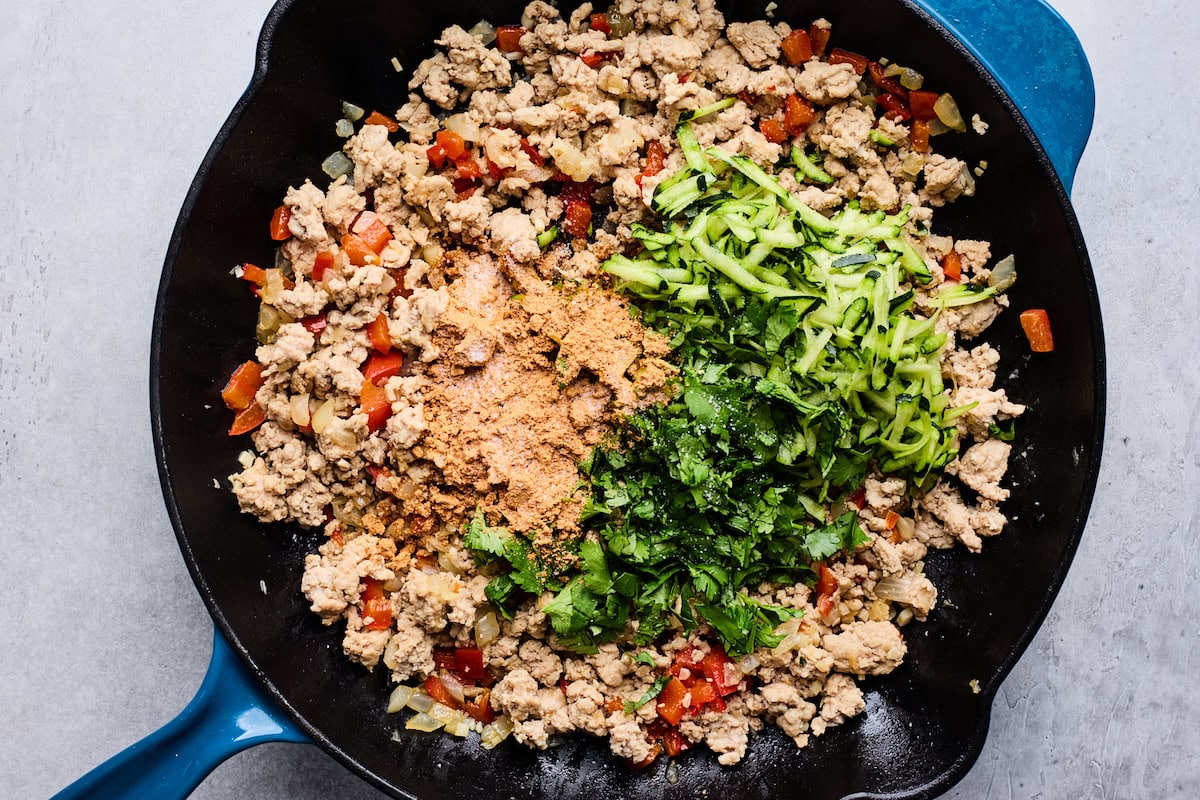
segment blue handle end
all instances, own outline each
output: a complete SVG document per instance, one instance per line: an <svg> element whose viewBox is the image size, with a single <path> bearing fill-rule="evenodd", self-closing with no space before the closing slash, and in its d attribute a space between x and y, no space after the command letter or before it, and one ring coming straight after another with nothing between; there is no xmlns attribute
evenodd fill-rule
<svg viewBox="0 0 1200 800"><path fill-rule="evenodd" d="M184 800L219 763L247 747L271 741L308 742L307 738L278 711L230 649L219 632L215 632L212 656L208 671L195 697L175 719L87 774L55 796L52 800L130 800L153 797L159 800Z"/></svg>
<svg viewBox="0 0 1200 800"><path fill-rule="evenodd" d="M957 37L991 73L1024 116L1041 143L1068 193L1091 131L1095 110L1095 88L1091 68L1075 33L1059 13L1042 0L912 0Z"/></svg>

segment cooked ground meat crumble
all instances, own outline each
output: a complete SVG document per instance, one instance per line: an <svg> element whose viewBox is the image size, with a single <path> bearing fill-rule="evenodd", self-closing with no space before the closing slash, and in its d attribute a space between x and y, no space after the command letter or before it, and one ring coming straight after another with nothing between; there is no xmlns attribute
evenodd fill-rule
<svg viewBox="0 0 1200 800"><path fill-rule="evenodd" d="M591 26L586 2L565 21L554 7L537 0L525 9L518 49L506 53L457 26L444 30L437 53L416 67L407 100L394 114L398 133L369 119L343 148L354 170L322 189L308 182L286 193L288 282L262 289L274 317L256 354L263 380L254 398L266 419L253 433L254 457L232 483L240 508L266 522L289 521L324 530L325 540L308 558L301 588L326 625L344 624L346 655L372 670L381 662L397 682L422 680L437 670L437 648L475 646L481 619L500 628L481 642L484 667L497 678L489 702L521 743L545 749L556 735L580 731L607 738L614 754L636 765L657 755L655 702L627 711L683 653L697 664L715 642L707 627L663 637L639 656L616 641L587 656L561 650L542 610L552 596L529 597L511 619L498 619L484 591L488 581L462 543L461 528L476 512L529 536L552 555L556 543L580 536L579 462L629 415L668 399L676 372L666 339L643 326L598 268L611 254L629 251L634 223L654 225L654 189L685 164L672 136L681 114L736 95L737 103L694 124L697 140L771 168L785 153L757 124L799 94L817 113L799 140L824 154L829 186L807 185L790 166L774 172L810 208L829 213L856 199L864 211L910 208L907 237L933 275L916 300L927 313L947 255L956 253L963 280L987 278L989 243L929 234L933 208L974 193L974 180L964 161L912 150L910 125L875 116L853 65L813 59L792 65L780 53L791 29L786 22L726 23L710 0L620 2L616 8L633 29L617 39ZM962 543L973 552L1005 526L999 503L1011 445L989 436L989 425L1024 412L994 385L998 353L987 343L970 346L1007 303L1003 296L940 313L936 330L949 334L941 362L953 406L974 405L956 420L964 447L936 484L919 495L902 479L872 472L863 485L857 516L871 541L849 557L828 563L831 594L821 614L814 587L761 585L753 597L805 613L780 625L781 643L736 661L739 690L677 725L685 742L706 744L726 766L743 759L752 732L773 723L800 746L865 709L856 678L894 671L907 653L900 627L931 612L938 592L922 570L927 550ZM487 163L465 185L435 164L445 112L455 112L453 126ZM368 413L364 378L381 316L387 342L403 363L379 382L388 406L382 419ZM564 198L547 188L562 179L588 183L596 215L591 236L566 237ZM345 245L364 218L385 224L389 240L372 259ZM665 148L661 171L650 175L642 162L652 141ZM391 621L371 616L368 586L379 586ZM544 247L537 241L559 226L559 241ZM876 128L893 143L886 147L870 136Z"/></svg>

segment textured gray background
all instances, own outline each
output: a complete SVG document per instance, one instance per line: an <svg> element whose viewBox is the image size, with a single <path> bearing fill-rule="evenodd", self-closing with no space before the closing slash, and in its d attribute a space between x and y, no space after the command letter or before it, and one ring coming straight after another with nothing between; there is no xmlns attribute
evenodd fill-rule
<svg viewBox="0 0 1200 800"><path fill-rule="evenodd" d="M206 148L251 75L255 40L269 0L75 2L3 3L0 42L0 498L0 610L0 798L43 798L171 718L198 687L209 652L211 628L170 533L155 474L148 422L147 373L150 324L159 268L179 206ZM1091 57L1099 92L1096 129L1073 194L1094 261L1108 333L1110 412L1103 469L1088 532L1049 620L994 702L993 728L978 764L948 798L1136 799L1200 797L1200 697L1196 693L1200 631L1198 480L1200 476L1200 314L1197 130L1195 39L1200 32L1200 5L1184 0L1057 0ZM201 798L380 798L313 746L267 745L244 753L217 769L194 796Z"/></svg>

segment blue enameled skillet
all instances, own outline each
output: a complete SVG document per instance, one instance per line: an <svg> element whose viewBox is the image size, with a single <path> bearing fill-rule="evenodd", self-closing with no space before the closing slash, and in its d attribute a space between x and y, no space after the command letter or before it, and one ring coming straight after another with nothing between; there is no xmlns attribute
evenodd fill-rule
<svg viewBox="0 0 1200 800"><path fill-rule="evenodd" d="M1020 280L1009 293L1014 309L1046 307L1053 323L1056 351L1031 357L1014 312L1003 315L987 336L1003 353L999 374L1011 397L1031 407L1018 426L1009 528L975 557L959 551L934 554L927 562L941 598L928 623L905 628L910 657L893 675L867 682L867 712L800 751L776 730L756 736L743 763L723 769L701 748L679 759L678 783L665 782L666 759L637 774L610 758L603 743L583 737L541 754L508 742L491 752L449 737L404 732L383 710L388 690L382 669L370 674L341 656L339 631L321 626L298 591L303 555L314 548L318 534L258 523L239 513L231 494L212 483L232 472L244 441L227 438L228 416L217 395L232 367L252 355L255 302L227 272L232 264L271 258L264 223L287 185L321 177L318 162L341 144L332 129L343 98L369 108L393 109L405 101L407 77L444 26L488 19L498 24L518 20L522 3L464 0L448 5L372 0L280 0L264 24L253 81L213 143L187 195L166 257L154 325L151 379L153 430L165 499L185 560L217 626L212 667L198 696L179 718L63 791L60 798L183 798L220 760L247 746L270 740L314 741L363 778L398 797L449 798L695 797L932 798L963 776L983 747L993 695L1046 616L1084 528L1098 470L1104 414L1103 337L1094 280L1067 192L1091 127L1093 95L1090 71L1074 34L1042 0L780 0L774 18L804 24L821 15L833 21L836 46L909 64L991 125L986 135L946 136L935 141L939 151L989 165L975 197L938 211L937 227L961 237L989 239L996 255L1016 254ZM759 17L765 2L720 3L731 20ZM400 75L391 68L393 55L407 68Z"/></svg>

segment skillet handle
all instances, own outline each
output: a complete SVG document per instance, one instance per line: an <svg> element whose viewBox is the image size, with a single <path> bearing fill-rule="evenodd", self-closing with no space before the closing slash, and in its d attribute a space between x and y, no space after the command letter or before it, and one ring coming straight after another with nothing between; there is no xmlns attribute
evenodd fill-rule
<svg viewBox="0 0 1200 800"><path fill-rule="evenodd" d="M913 0L958 38L996 79L1028 121L1069 193L1092 127L1095 109L1095 90L1091 69L1076 34L1059 13L1042 0Z"/></svg>
<svg viewBox="0 0 1200 800"><path fill-rule="evenodd" d="M146 797L161 800L184 800L216 766L236 753L253 745L274 741L307 742L307 738L273 707L228 647L220 633L215 631L212 658L202 684L195 697L175 719L90 772L56 795L51 800L139 800Z"/></svg>

